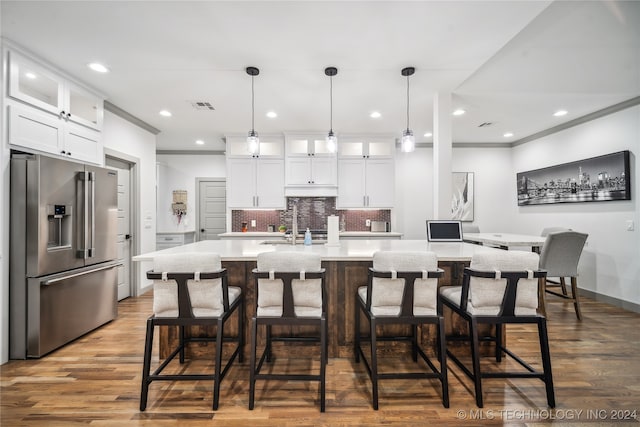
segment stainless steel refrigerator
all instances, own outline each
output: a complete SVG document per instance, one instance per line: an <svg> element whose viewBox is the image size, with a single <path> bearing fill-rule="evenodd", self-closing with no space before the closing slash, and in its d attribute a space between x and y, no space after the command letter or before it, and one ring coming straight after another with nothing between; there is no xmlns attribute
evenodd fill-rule
<svg viewBox="0 0 640 427"><path fill-rule="evenodd" d="M13 154L11 159L10 258L10 357L14 359L38 358L117 317L117 274L116 247L117 225L117 171L39 155Z"/></svg>

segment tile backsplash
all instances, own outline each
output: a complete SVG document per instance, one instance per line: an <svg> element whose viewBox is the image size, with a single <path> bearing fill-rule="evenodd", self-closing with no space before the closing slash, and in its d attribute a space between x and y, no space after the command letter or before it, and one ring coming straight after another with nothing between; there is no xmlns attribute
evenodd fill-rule
<svg viewBox="0 0 640 427"><path fill-rule="evenodd" d="M390 209L368 210L344 210L336 209L336 197L287 197L287 210L232 210L232 226L231 231L236 232L242 231L242 223L246 222L248 226L248 231L267 231L269 225L275 225L276 229L282 224L290 230L292 222L292 210L295 203L298 208L298 227L300 231L308 228L314 230L326 230L327 224L327 216L338 215L344 222L346 231L371 231L366 225L366 219L374 221L391 221L391 213ZM256 220L256 227L251 227L251 220Z"/></svg>

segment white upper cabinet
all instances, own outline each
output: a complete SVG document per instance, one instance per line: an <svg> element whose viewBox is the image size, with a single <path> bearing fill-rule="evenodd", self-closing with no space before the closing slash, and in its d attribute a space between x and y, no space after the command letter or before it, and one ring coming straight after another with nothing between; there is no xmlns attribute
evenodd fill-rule
<svg viewBox="0 0 640 427"><path fill-rule="evenodd" d="M72 82L59 76L33 61L11 50L8 54L9 68L9 93L10 97L57 115L60 119L80 124L96 130L101 130L103 121L103 99L87 90Z"/></svg>
<svg viewBox="0 0 640 427"><path fill-rule="evenodd" d="M258 208L285 209L283 142L281 137L261 137L259 153L249 153L245 137L233 136L226 136L227 198L227 204L229 208Z"/></svg>
<svg viewBox="0 0 640 427"><path fill-rule="evenodd" d="M103 99L77 84L57 74L36 61L11 50L6 50L3 56L8 71L7 92L5 100L8 123L8 141L10 145L23 149L40 151L71 159L98 164L103 164L103 146L100 133L103 121Z"/></svg>
<svg viewBox="0 0 640 427"><path fill-rule="evenodd" d="M339 157L338 164L338 187L337 208L393 208L395 196L395 186L394 155L395 147L393 138L379 138L344 138L339 141L338 148Z"/></svg>
<svg viewBox="0 0 640 427"><path fill-rule="evenodd" d="M285 135L285 179L288 195L307 196L336 196L337 182L337 154L329 151L323 134L306 134L304 135Z"/></svg>
<svg viewBox="0 0 640 427"><path fill-rule="evenodd" d="M246 140L246 136L226 136L226 156L236 158L249 158L253 157L270 158L284 158L284 144L281 136L268 135L266 136L260 136L260 140L258 150L256 153L250 153Z"/></svg>

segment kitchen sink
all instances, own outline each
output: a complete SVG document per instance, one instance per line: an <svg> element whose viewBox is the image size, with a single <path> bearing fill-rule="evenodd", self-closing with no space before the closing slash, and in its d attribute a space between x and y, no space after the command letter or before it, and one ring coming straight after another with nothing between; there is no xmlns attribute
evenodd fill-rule
<svg viewBox="0 0 640 427"><path fill-rule="evenodd" d="M276 240L266 240L261 242L261 244L283 245L292 245L291 241L290 240L282 239L278 239ZM312 244L314 245L319 244L323 244L327 243L327 240L322 239L318 239L316 240L312 240ZM296 245L304 245L304 240L302 239L297 239L296 241Z"/></svg>

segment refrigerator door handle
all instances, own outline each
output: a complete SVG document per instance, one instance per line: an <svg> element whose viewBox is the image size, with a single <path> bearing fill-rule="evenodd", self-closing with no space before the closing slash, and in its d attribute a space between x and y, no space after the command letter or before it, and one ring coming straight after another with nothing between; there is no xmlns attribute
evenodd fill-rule
<svg viewBox="0 0 640 427"><path fill-rule="evenodd" d="M87 182L89 178L89 172L84 171L79 173L79 179L82 183L83 202L82 223L82 227L80 227L80 231L82 234L80 241L81 241L82 247L77 250L77 257L85 259L87 258L88 239L87 233L87 229L89 217L89 188Z"/></svg>
<svg viewBox="0 0 640 427"><path fill-rule="evenodd" d="M69 275L66 275L59 277L47 280L41 282L40 281L41 285L48 286L61 281L67 280L67 279L89 274L94 273L99 271L111 269L123 265L122 263L114 263L108 265L93 269L84 271Z"/></svg>
<svg viewBox="0 0 640 427"><path fill-rule="evenodd" d="M90 246L88 250L87 256L90 258L95 256L95 186L96 174L93 172L88 172L88 177L91 184L91 218L90 216L91 224L91 229Z"/></svg>

